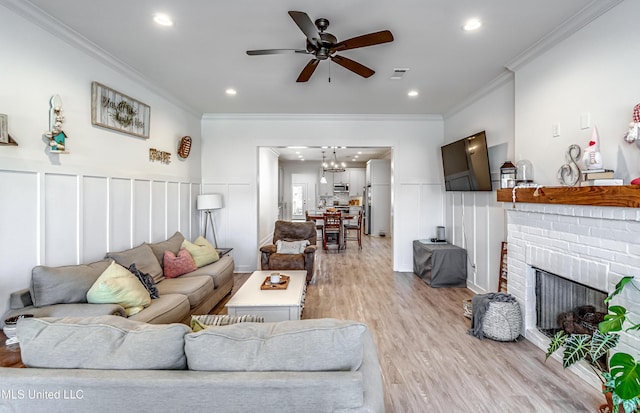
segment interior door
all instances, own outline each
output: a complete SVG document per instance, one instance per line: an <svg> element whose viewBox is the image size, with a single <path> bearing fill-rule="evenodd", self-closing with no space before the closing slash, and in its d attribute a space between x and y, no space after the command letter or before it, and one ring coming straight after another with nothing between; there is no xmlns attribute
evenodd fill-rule
<svg viewBox="0 0 640 413"><path fill-rule="evenodd" d="M306 183L292 183L292 220L305 220L305 210L307 210L307 198L308 192Z"/></svg>

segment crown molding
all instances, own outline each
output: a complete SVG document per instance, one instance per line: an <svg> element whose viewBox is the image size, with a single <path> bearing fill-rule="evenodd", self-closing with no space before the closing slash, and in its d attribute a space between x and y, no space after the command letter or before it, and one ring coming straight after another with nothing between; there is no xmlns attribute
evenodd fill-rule
<svg viewBox="0 0 640 413"><path fill-rule="evenodd" d="M495 78L485 86L470 95L461 102L457 104L442 115L445 120L461 111L496 89L509 82L513 81L514 77L514 73L510 71L506 70Z"/></svg>
<svg viewBox="0 0 640 413"><path fill-rule="evenodd" d="M514 72L530 61L569 37L623 1L624 0L592 0L591 2L574 15L561 24L555 29L528 48L512 60L506 64L506 68Z"/></svg>
<svg viewBox="0 0 640 413"><path fill-rule="evenodd" d="M151 82L141 73L118 58L109 53L82 35L54 17L46 13L27 0L0 0L0 4L4 5L8 9L23 17L28 21L39 27L75 48L94 58L106 66L127 77L146 88L180 107L182 109L197 117L201 116L202 112L196 110L171 94L159 86Z"/></svg>
<svg viewBox="0 0 640 413"><path fill-rule="evenodd" d="M442 115L422 115L400 114L391 114L387 115L381 114L281 114L259 113L250 113L246 114L242 113L230 114L205 113L201 116L203 121L209 120L246 121L250 120L261 121L404 121L443 121Z"/></svg>

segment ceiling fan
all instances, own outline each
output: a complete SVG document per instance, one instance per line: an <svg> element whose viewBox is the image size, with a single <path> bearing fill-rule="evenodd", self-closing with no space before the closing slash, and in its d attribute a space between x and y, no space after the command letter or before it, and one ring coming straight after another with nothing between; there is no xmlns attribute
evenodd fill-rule
<svg viewBox="0 0 640 413"><path fill-rule="evenodd" d="M307 82L314 72L319 62L328 58L339 65L365 78L372 76L375 72L371 69L355 61L335 54L341 51L380 44L393 41L393 34L388 30L371 33L338 42L335 36L325 31L329 25L329 21L324 18L317 19L314 24L306 13L298 11L289 11L288 13L306 37L306 49L281 49L247 50L247 55L262 55L292 53L311 54L315 56L307 64L297 78L297 82Z"/></svg>

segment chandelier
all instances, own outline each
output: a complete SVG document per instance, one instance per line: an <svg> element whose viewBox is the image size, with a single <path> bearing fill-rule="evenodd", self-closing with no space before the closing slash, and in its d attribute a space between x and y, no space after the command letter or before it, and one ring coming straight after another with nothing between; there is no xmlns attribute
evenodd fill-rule
<svg viewBox="0 0 640 413"><path fill-rule="evenodd" d="M323 177L325 172L329 172L333 173L340 172L344 172L346 171L345 166L346 166L344 162L338 164L335 148L333 150L333 158L328 165L326 162L325 164L324 159L324 150L323 153Z"/></svg>

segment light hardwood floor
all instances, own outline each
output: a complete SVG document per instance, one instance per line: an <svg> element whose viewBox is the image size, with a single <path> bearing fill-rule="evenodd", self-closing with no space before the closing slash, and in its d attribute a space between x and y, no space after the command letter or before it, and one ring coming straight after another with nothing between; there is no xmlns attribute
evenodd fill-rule
<svg viewBox="0 0 640 413"><path fill-rule="evenodd" d="M498 342L487 339L481 340L467 334L471 321L463 316L462 302L474 294L466 288L431 288L412 273L392 272L391 238L363 236L363 250L358 250L356 243L349 243L346 252L325 252L319 248L315 278L308 287L303 319L328 317L357 320L367 323L375 338L382 370L387 412L587 412L594 413L604 400L599 391L586 384L571 372L563 370L557 360L544 361L544 352L524 339L517 342ZM248 274L236 274L234 292L248 278ZM225 313L224 300L211 313Z"/></svg>

